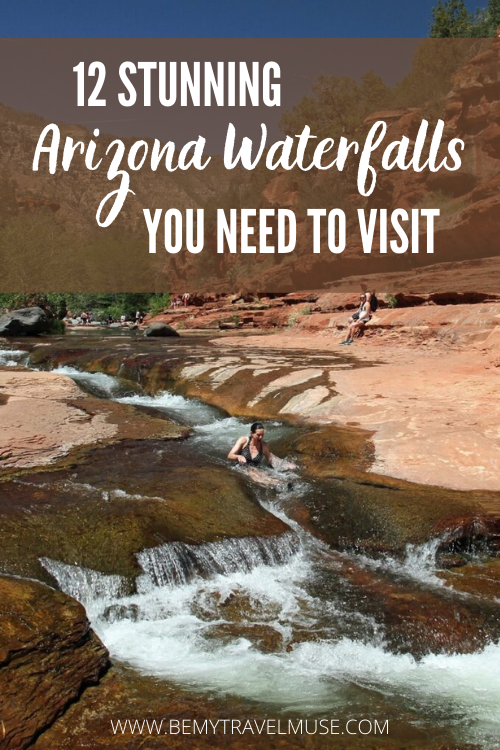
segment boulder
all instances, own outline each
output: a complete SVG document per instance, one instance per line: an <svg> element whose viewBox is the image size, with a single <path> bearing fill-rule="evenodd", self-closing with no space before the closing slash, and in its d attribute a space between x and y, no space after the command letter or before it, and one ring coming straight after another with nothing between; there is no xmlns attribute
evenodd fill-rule
<svg viewBox="0 0 500 750"><path fill-rule="evenodd" d="M50 331L50 320L45 311L39 307L32 307L17 310L7 313L0 318L0 336L35 335Z"/></svg>
<svg viewBox="0 0 500 750"><path fill-rule="evenodd" d="M90 628L83 606L68 596L37 582L4 576L0 576L0 690L2 710L0 732L4 734L2 746L6 750L21 750L31 745L37 736L51 725L80 694L87 685L96 684L109 663L107 650Z"/></svg>
<svg viewBox="0 0 500 750"><path fill-rule="evenodd" d="M180 336L178 332L170 326L164 323L158 322L152 322L147 327L144 332L144 336L149 337L173 337Z"/></svg>

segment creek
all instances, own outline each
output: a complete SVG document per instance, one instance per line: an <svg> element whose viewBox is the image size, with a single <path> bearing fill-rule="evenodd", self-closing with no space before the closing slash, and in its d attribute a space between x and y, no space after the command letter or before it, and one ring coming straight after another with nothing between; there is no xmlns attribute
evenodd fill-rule
<svg viewBox="0 0 500 750"><path fill-rule="evenodd" d="M265 471L266 484L256 483L240 469L228 466L224 456L236 438L248 432L248 423L204 402L167 389L151 396L139 386L101 372L85 372L66 364L53 369L72 378L85 391L103 399L130 404L192 428L191 436L182 442L140 441L94 450L92 461L58 473L31 474L13 481L79 498L82 508L86 502L162 500L162 477L177 466L217 467L242 476L254 499L289 527L285 533L264 537L232 537L198 544L174 541L142 549L136 556L139 570L132 591L125 576L69 564L49 555L41 557L41 563L60 588L83 603L93 627L110 652L113 661L128 665L140 673L219 700L238 698L249 714L302 717L367 717L389 722L391 739L430 745L497 747L500 724L500 646L494 624L476 648L460 650L447 645L447 624L439 621L444 611L456 622L469 618L477 632L498 620L498 599L485 601L451 588L440 575L436 558L441 540L436 536L419 545L407 544L404 554L371 555L364 549L334 549L316 533L301 511L335 501L334 484L299 469L293 472ZM266 422L266 439L273 445L289 447L299 428L277 420ZM426 616L431 628L445 630L440 648L423 644L418 622ZM10 367L27 361L23 348L0 351L0 365ZM410 611L401 616L400 602Z"/></svg>

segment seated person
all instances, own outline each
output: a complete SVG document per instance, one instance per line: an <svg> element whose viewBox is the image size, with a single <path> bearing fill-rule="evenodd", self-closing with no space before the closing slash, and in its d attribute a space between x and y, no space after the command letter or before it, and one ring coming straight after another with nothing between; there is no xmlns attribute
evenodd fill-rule
<svg viewBox="0 0 500 750"><path fill-rule="evenodd" d="M365 295L364 293L360 295L360 302L358 310L349 318L347 324L350 325L354 322L358 320L364 304L365 300Z"/></svg>
<svg viewBox="0 0 500 750"><path fill-rule="evenodd" d="M366 324L371 320L372 314L372 309L371 305L372 293L368 292L361 296L361 304L358 313L353 315L348 324L348 331L346 339L340 343L343 344L353 344L354 336L363 329Z"/></svg>

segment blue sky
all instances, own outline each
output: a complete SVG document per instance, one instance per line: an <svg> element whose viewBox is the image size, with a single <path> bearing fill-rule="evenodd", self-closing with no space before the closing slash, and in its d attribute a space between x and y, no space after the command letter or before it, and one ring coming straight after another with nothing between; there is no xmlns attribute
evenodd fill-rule
<svg viewBox="0 0 500 750"><path fill-rule="evenodd" d="M25 0L21 3L4 3L2 9L2 37L9 37L299 37L422 37L427 35L432 8L437 0L346 0L339 2L332 0L255 0L251 2L238 2L234 0L91 0L79 4L73 0ZM469 0L468 5L470 11L487 3L477 0Z"/></svg>

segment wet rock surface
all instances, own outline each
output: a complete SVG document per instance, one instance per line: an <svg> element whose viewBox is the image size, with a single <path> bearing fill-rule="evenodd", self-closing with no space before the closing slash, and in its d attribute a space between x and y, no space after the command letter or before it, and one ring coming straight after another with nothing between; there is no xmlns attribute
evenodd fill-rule
<svg viewBox="0 0 500 750"><path fill-rule="evenodd" d="M310 526L337 548L363 548L374 553L388 549L402 551L407 543L421 543L435 536L444 535L443 550L456 539L490 537L495 547L498 536L499 501L497 493L489 491L463 493L398 481L378 473L381 467L372 441L374 428L379 426L378 412L391 406L390 397L377 399L378 391L370 386L372 379L390 391L391 379L384 383L381 362L358 361L352 356L329 351L279 350L265 346L265 339L253 337L240 342L250 342L252 348L243 355L223 339L218 339L216 352L205 340L197 341L196 348L189 347L190 339L182 340L168 352L143 344L131 351L126 342L117 341L113 352L108 341L101 342L101 350L87 348L67 349L65 342L35 349L33 355L36 362L75 364L80 367L115 375L118 371L153 394L171 386L190 396L202 397L207 402L252 419L286 418L292 420L329 421L342 418L344 425L305 429L292 444L275 447L278 454L292 452L316 479L330 484L317 493L312 507L295 509L298 514L311 520ZM342 400L335 388L365 380L376 411L361 400L357 415L342 407ZM381 438L397 435L395 421L382 421ZM408 380L399 381L397 393L411 399ZM421 461L440 463L440 453L421 454ZM405 355L402 351L394 365L402 369ZM389 441L379 442L386 459ZM433 358L428 364L428 377L436 364ZM280 341L293 343L293 337L280 336ZM435 451L446 446L440 437ZM468 464L473 467L476 458L472 456ZM458 417L466 430L465 417ZM406 445L402 437L395 445ZM359 430L360 423L368 429L364 432ZM439 412L429 408L429 416Z"/></svg>
<svg viewBox="0 0 500 750"><path fill-rule="evenodd" d="M278 719L281 719L281 733L290 719L297 728L297 715L290 713L263 712L253 705L228 696L223 702L207 695L194 695L166 682L140 676L128 669L118 666L108 672L97 687L88 688L81 698L52 727L39 737L34 746L35 750L73 750L77 748L123 748L127 750L138 750L149 744L159 748L218 747L225 748L302 748L306 750L332 747L332 736L302 732L278 735ZM402 730L395 721L388 735L377 737L376 747L391 750L398 750L405 745L414 749L429 748L429 730L415 726ZM154 735L132 736L129 731L113 733L111 721L131 719L164 721L160 732L154 731ZM374 747L373 737L364 737L359 734L348 738L335 736L335 746L343 749L367 750ZM239 723L240 731L247 721L256 721L259 728L263 720L270 719L270 733L228 731L231 725L226 723L227 733L223 731L223 719ZM458 750L469 748L469 743L457 744L447 732L435 727L432 731L433 738L445 748L449 741ZM200 727L206 722L219 723L217 732L213 734L210 729L202 733L193 731L194 719ZM381 698L375 710L378 716L391 716L390 703ZM190 736L176 733L176 722L186 720L186 729L193 732ZM324 717L309 714L309 732L314 729L314 721ZM340 716L340 722L346 721L353 716L356 709L354 705L350 713ZM171 719L173 730L169 732Z"/></svg>
<svg viewBox="0 0 500 750"><path fill-rule="evenodd" d="M91 630L83 607L68 596L35 582L0 576L0 681L1 711L5 736L1 745L8 750L20 750L31 745L35 737L47 728L80 694L86 686L97 683L109 664L107 651Z"/></svg>
<svg viewBox="0 0 500 750"><path fill-rule="evenodd" d="M314 575L301 583L291 615L263 598L249 595L240 581L215 596L217 567L198 585L198 593L183 614L201 623L200 635L208 654L241 649L265 658L298 660L303 650L351 641L382 644L388 655L419 661L433 655L467 655L482 649L500 638L500 615L493 573L484 574L485 566L493 571L500 542L496 492L460 492L416 485L372 473L374 449L370 434L351 425L322 427L300 424L305 414L310 422L335 399L338 375L374 368L334 353L253 349L245 354L224 342L216 349L205 341L178 339L166 352L159 342L110 337L93 347L80 335L79 346L69 347L63 341L34 349L36 361L47 366L62 364L117 375L155 395L168 387L249 417L290 418L298 422L292 434L272 443L273 452L298 459L301 477L311 489L287 487L285 506L280 506L280 488L250 486L246 477L193 445L152 440L131 441L83 452L69 466L43 473L28 472L2 485L9 494L0 508L6 543L0 557L7 569L53 581L62 571L39 563L40 555L67 566L69 576L79 567L109 576L122 575L125 581L120 596L103 609L98 630L117 627L163 628L165 600L151 608L149 599L129 598L142 571L137 555L166 543L196 545L247 537L279 539L288 526L264 511L253 498L277 508L326 543L325 551L314 553ZM205 704L201 693L174 701L166 680L117 676L116 672L99 687L88 692L36 745L70 747L89 742L89 722L95 729L94 746L140 747L143 739L111 736L109 722L126 694L137 711L150 716L143 698L157 691L149 706L158 715L198 710L252 713L248 703L229 698L220 703L212 695ZM400 695L396 713L404 725L400 742L381 741L383 747L426 741L406 714L406 702ZM443 746L460 747L440 723L433 736L443 738ZM237 746L240 737L210 740ZM474 570L474 556L483 555L481 570ZM379 700L370 689L370 713ZM482 588L475 584L481 577L489 579ZM156 585L166 585L155 571ZM301 747L307 738L292 738ZM151 407L136 413L151 415ZM359 686L346 689L357 695ZM435 537L432 550L424 548ZM442 561L446 571L435 571ZM129 658L125 649L117 658ZM440 574L450 586L441 585Z"/></svg>
<svg viewBox="0 0 500 750"><path fill-rule="evenodd" d="M196 544L220 540L226 537L268 536L279 535L289 529L284 523L266 511L254 500L238 474L213 465L182 446L151 440L142 442L126 442L93 451L72 468L43 474L26 474L17 480L4 482L1 486L0 509L3 542L0 551L0 570L53 582L38 560L43 557L101 572L108 575L122 575L131 583L142 572L136 558L138 551L174 541Z"/></svg>
<svg viewBox="0 0 500 750"><path fill-rule="evenodd" d="M52 464L75 448L91 444L102 443L133 437L137 439L148 437L178 438L187 436L188 431L154 416L147 416L128 405L109 402L86 396L70 378L65 375L43 372L0 372L0 383L2 431L0 437L0 472L13 467L17 469Z"/></svg>
<svg viewBox="0 0 500 750"><path fill-rule="evenodd" d="M384 635L386 647L393 653L410 654L418 660L429 654L465 654L474 652L499 639L500 635L500 604L491 600L487 603L476 596L469 598L457 598L449 589L425 585L421 581L396 573L396 567L388 560L359 565L355 561L338 557L333 566L324 567L323 576L317 577L316 586L324 587L322 594L330 587L332 599L338 586L342 588L344 601L363 592L358 608L377 623Z"/></svg>
<svg viewBox="0 0 500 750"><path fill-rule="evenodd" d="M309 472L319 481L314 497L305 499L308 521L318 535L326 540L335 548L364 550L372 554L382 554L389 551L402 554L408 544L419 545L430 539L440 538L439 549L445 551L466 550L467 546L480 549L488 538L491 553L496 555L496 546L500 537L500 520L497 513L492 512L491 504L498 502L497 494L484 492L458 492L439 487L428 487L396 480L367 471L371 461L372 451L365 435L357 429L326 427L309 430L294 440L293 449Z"/></svg>
<svg viewBox="0 0 500 750"><path fill-rule="evenodd" d="M472 560L467 564L449 571L440 571L438 574L448 585L456 590L487 599L493 599L500 602L500 560L484 558L482 560L477 558Z"/></svg>

